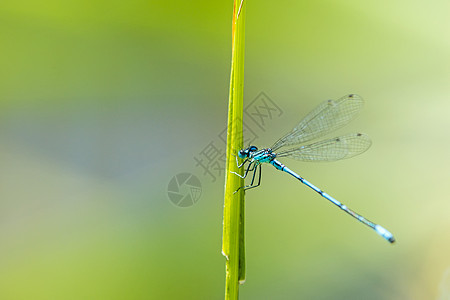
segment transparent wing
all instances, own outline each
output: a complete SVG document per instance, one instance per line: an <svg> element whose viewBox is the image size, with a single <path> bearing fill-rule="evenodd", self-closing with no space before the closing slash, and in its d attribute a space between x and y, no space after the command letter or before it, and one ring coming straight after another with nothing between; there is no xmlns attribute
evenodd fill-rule
<svg viewBox="0 0 450 300"><path fill-rule="evenodd" d="M282 147L303 143L322 136L335 130L349 123L353 119L355 118L363 106L363 99L358 95L354 94L350 94L339 98L337 101L329 100L322 103L308 114L293 130L277 141L271 148L274 151Z"/></svg>
<svg viewBox="0 0 450 300"><path fill-rule="evenodd" d="M360 154L366 151L371 146L371 140L367 135L359 133L354 133L334 138L295 148L278 153L276 157L287 157L304 161L334 161L349 158Z"/></svg>

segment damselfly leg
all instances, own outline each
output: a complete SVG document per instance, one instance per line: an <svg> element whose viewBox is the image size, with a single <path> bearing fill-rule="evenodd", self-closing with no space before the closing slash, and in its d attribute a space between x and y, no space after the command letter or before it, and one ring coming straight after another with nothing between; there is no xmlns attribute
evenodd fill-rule
<svg viewBox="0 0 450 300"><path fill-rule="evenodd" d="M236 155L232 153L232 154L235 158L236 160L236 164L238 168L240 168L248 161L250 160L247 158L240 164L239 165L238 156L236 156ZM237 173L233 172L231 172L235 174ZM239 175L238 173L237 175ZM242 178L244 178L243 176Z"/></svg>
<svg viewBox="0 0 450 300"><path fill-rule="evenodd" d="M244 176L234 172L230 172L242 178L246 178L249 172L253 172L251 183L238 188L235 193L242 188L244 191L259 186L261 182L261 164L266 163L272 164L278 170L288 173L329 201L359 221L377 232L381 236L391 243L395 241L393 235L381 226L370 221L349 208L279 162L276 158L291 158L304 161L335 161L352 157L364 152L371 146L371 140L367 135L360 133L348 134L312 143L308 143L342 127L354 119L362 108L363 104L362 98L355 94L348 94L335 101L329 100L322 103L313 110L290 131L269 148L258 149L255 145L238 151L238 156L244 161L240 164L236 155L236 167L245 169ZM256 172L259 172L257 185L255 182L256 177ZM279 150L287 146L291 147L284 150ZM244 165L248 162L248 167Z"/></svg>
<svg viewBox="0 0 450 300"><path fill-rule="evenodd" d="M246 172L245 170L244 175L241 175L235 172L231 171L230 172L240 177L245 179L247 176L249 172L254 170L255 162L250 162L248 166L247 167ZM238 163L237 156L236 159L237 166L239 169L244 166L244 164L250 159L245 159L243 163L241 164Z"/></svg>
<svg viewBox="0 0 450 300"><path fill-rule="evenodd" d="M238 188L234 193L238 192L241 188L245 190L244 191L249 189L258 187L260 185L261 181L261 173L262 171L261 164L257 162L251 162L248 166L243 176L235 172L230 172L237 175L242 178L246 178L249 172L253 172L251 184L244 186ZM258 182L255 186L255 181L256 173L259 169ZM241 168L244 164L243 162L240 166L238 163L238 168Z"/></svg>

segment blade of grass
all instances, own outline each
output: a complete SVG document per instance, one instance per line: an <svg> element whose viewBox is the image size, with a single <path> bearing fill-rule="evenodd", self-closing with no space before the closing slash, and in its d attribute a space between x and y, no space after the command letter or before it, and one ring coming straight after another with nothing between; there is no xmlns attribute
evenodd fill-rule
<svg viewBox="0 0 450 300"><path fill-rule="evenodd" d="M227 137L225 188L223 224L223 235L222 252L226 259L226 278L225 299L238 299L239 291L239 283L245 282L245 260L244 211L244 193L242 189L238 193L234 193L239 187L243 186L243 179L230 173L231 171L236 172L242 175L244 171L237 168L235 157L231 154L236 154L239 149L242 149L243 143L242 129L243 109L244 54L245 22L245 9L246 5L243 0L234 0L234 4L232 28L232 55L229 98Z"/></svg>

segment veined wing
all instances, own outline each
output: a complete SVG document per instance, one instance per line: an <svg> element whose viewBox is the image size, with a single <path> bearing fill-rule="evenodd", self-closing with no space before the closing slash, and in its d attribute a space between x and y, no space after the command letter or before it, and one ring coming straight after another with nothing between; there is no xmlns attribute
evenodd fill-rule
<svg viewBox="0 0 450 300"><path fill-rule="evenodd" d="M356 117L356 116L363 107L363 99L358 95L354 94L350 94L339 98L337 101L329 100L322 103L308 114L293 130L277 141L271 148L274 151L285 146L289 146L306 142L322 136L335 130L347 124Z"/></svg>
<svg viewBox="0 0 450 300"><path fill-rule="evenodd" d="M278 153L276 157L286 157L304 161L334 161L349 158L360 154L366 151L371 146L371 140L367 135L359 133L355 133L326 140L295 148Z"/></svg>

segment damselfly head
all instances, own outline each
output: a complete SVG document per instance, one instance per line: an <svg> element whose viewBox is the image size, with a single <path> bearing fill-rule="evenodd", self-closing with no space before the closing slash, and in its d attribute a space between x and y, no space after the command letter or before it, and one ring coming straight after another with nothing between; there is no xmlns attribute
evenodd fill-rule
<svg viewBox="0 0 450 300"><path fill-rule="evenodd" d="M252 152L254 152L258 150L259 149L255 146L251 146L245 149L243 149L238 152L238 156L243 159L244 158L248 158Z"/></svg>

